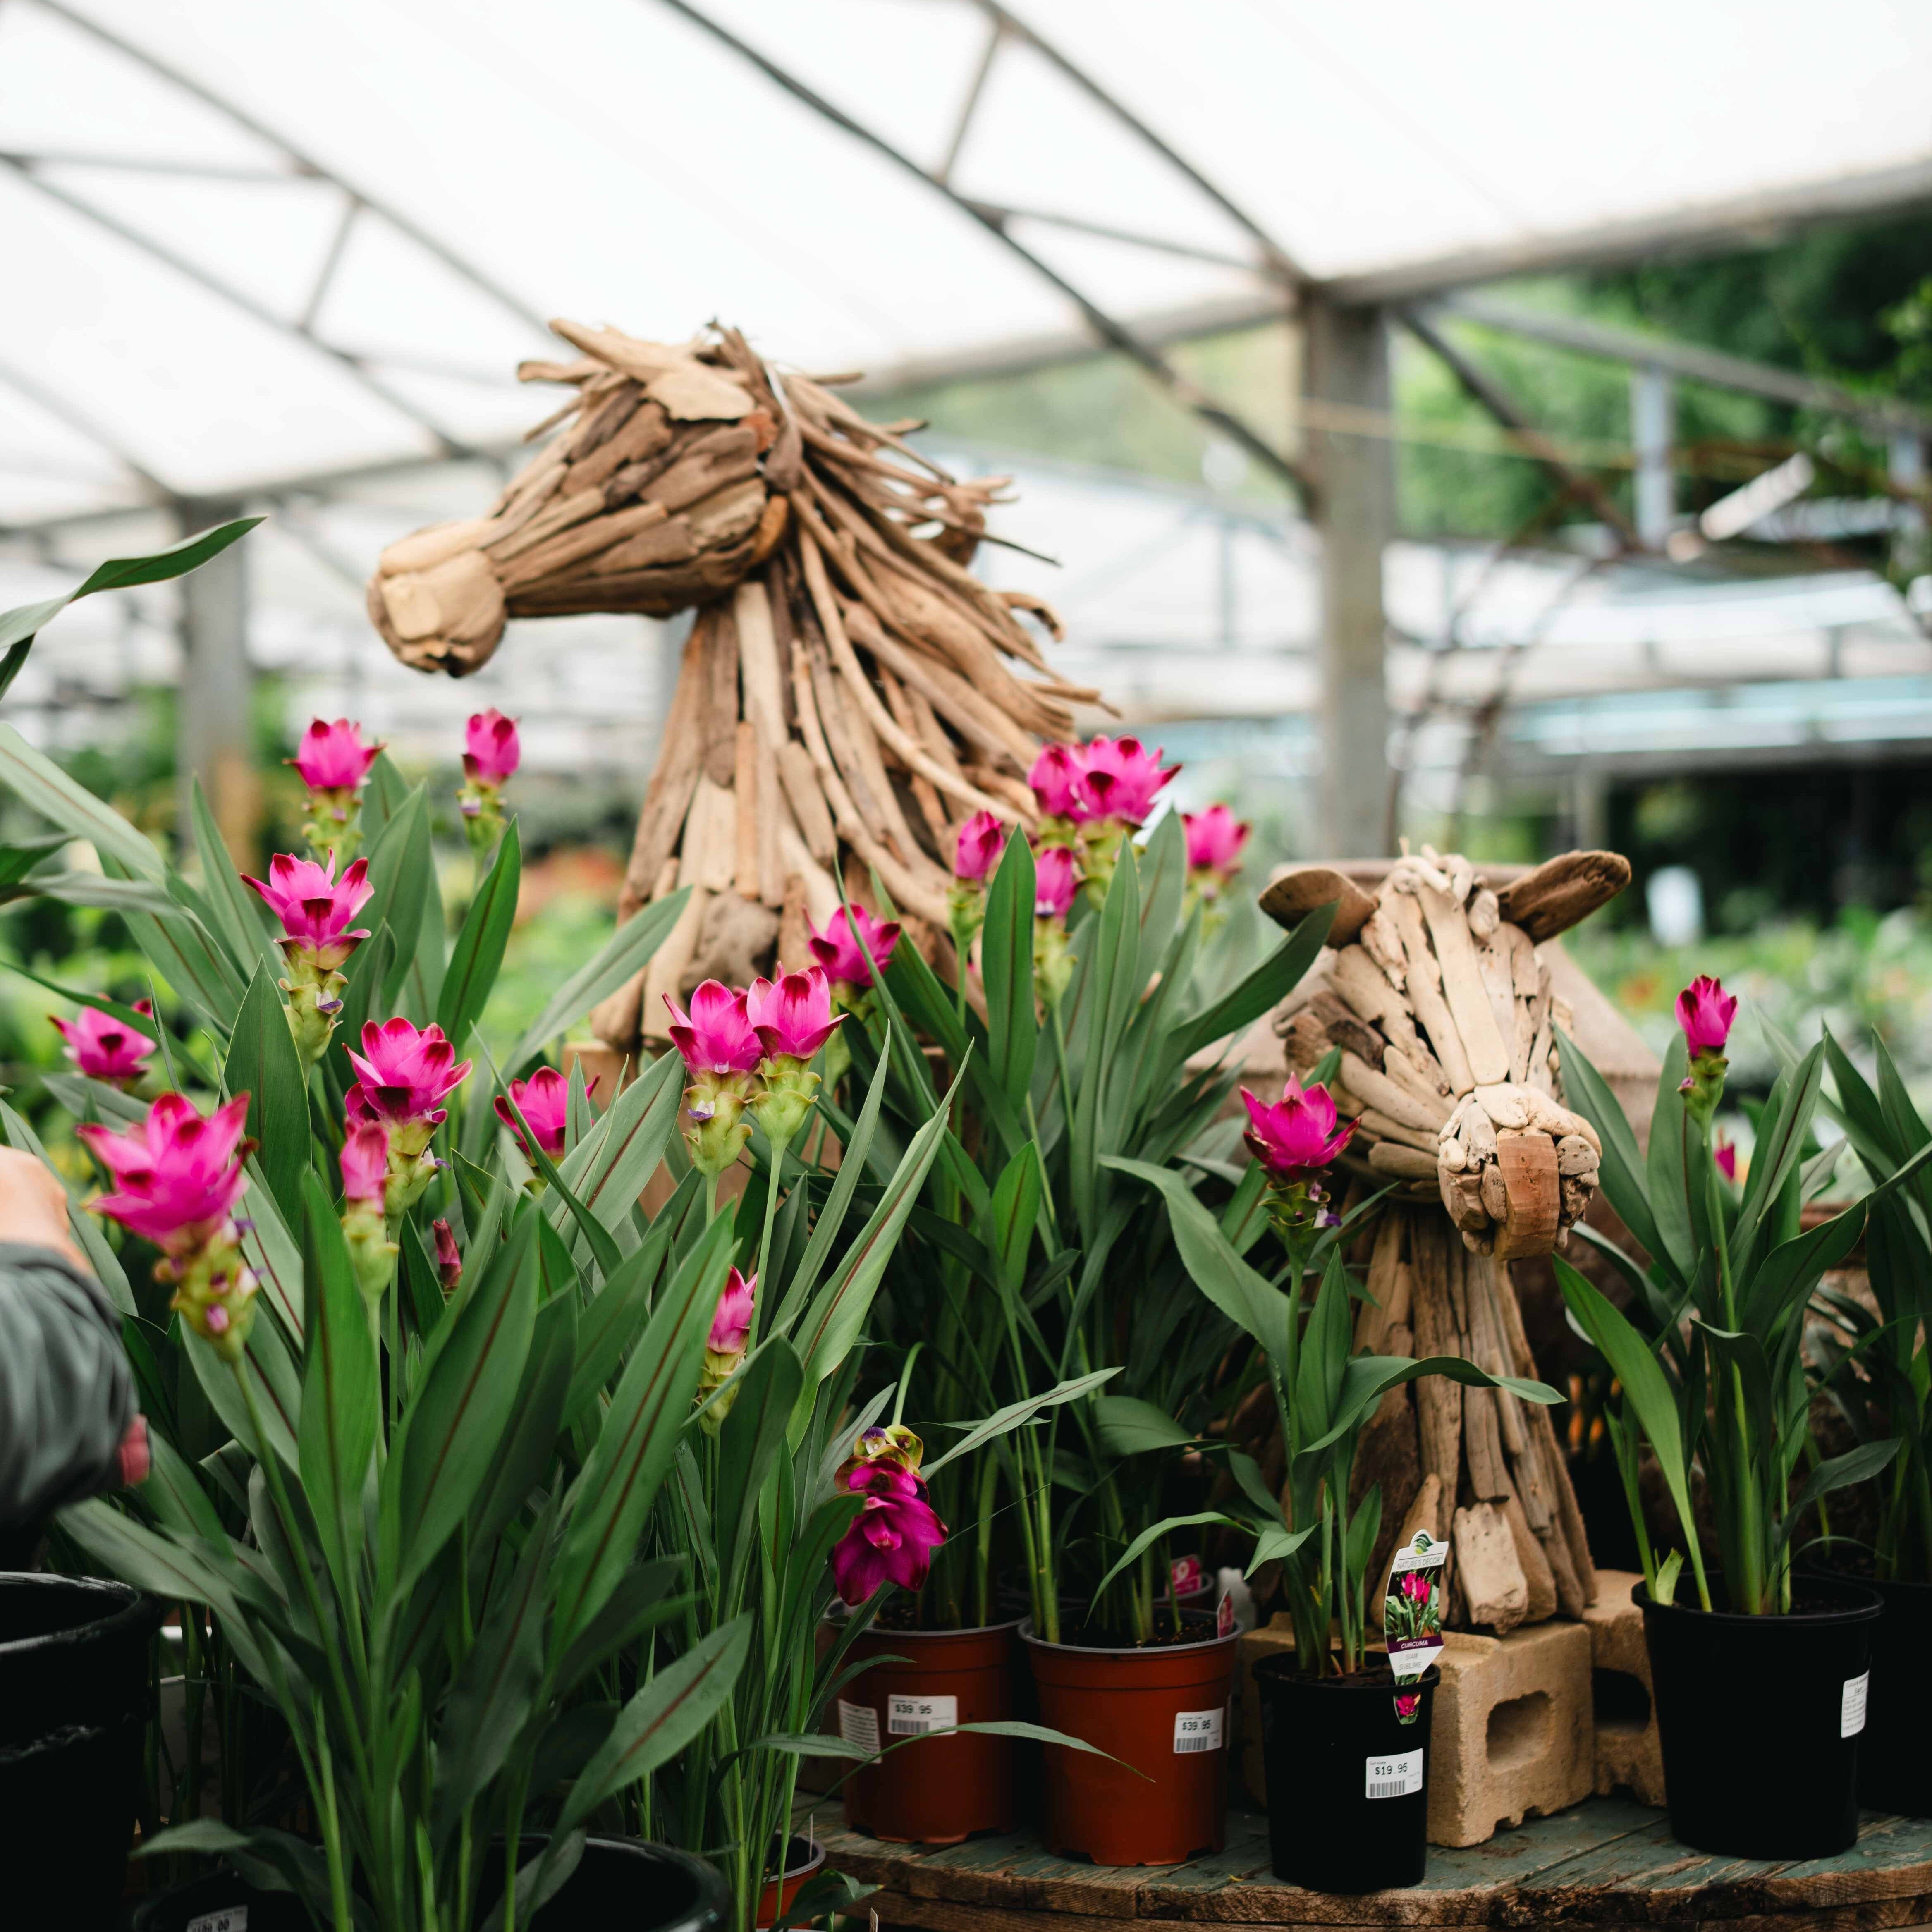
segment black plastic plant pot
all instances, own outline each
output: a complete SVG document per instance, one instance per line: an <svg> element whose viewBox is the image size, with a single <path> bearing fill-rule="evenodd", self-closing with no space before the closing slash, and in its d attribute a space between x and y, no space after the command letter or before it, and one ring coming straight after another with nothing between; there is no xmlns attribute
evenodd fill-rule
<svg viewBox="0 0 1932 1932"><path fill-rule="evenodd" d="M161 1605L121 1583L39 1574L0 1574L0 1870L59 1874L60 1924L76 1928L109 1928L117 1918L137 1810L144 1730L151 1712L149 1643L161 1620Z"/></svg>
<svg viewBox="0 0 1932 1932"><path fill-rule="evenodd" d="M730 1889L716 1868L688 1853L652 1844L614 1838L591 1838L570 1879L530 1922L531 1932L722 1932L729 1918ZM260 1892L224 1871L190 1882L144 1903L132 1916L132 1932L187 1932L200 1921L246 1908L245 1932L312 1932L312 1922L304 1906L288 1892ZM502 1892L501 1840L484 1868L478 1890L478 1916L486 1916ZM524 1840L525 1858L534 1854L542 1840Z"/></svg>
<svg viewBox="0 0 1932 1932"><path fill-rule="evenodd" d="M1426 1859L1427 1771L1433 1696L1441 1672L1432 1666L1418 1679L1394 1680L1384 1666L1352 1677L1310 1677L1297 1671L1292 1657L1278 1654L1258 1660L1253 1671L1259 1692L1273 1868L1278 1878L1312 1891L1353 1894L1415 1885L1424 1878Z"/></svg>
<svg viewBox="0 0 1932 1932"><path fill-rule="evenodd" d="M1923 1710L1922 1674L1918 1655L1932 1618L1932 1583L1869 1580L1864 1584L1880 1597L1884 1610L1871 1632L1871 1680L1865 1732L1858 1740L1858 1796L1862 1806L1918 1817L1932 1817L1932 1750L1928 1750Z"/></svg>
<svg viewBox="0 0 1932 1932"><path fill-rule="evenodd" d="M1725 1856L1792 1860L1833 1856L1850 1850L1857 1838L1860 1746L1870 1705L1872 1642L1882 1610L1877 1592L1862 1582L1802 1574L1793 1578L1792 1614L1756 1616L1652 1603L1642 1583L1631 1594L1643 1614L1672 1834L1693 1849ZM1714 1606L1725 1602L1720 1576L1708 1579Z"/></svg>

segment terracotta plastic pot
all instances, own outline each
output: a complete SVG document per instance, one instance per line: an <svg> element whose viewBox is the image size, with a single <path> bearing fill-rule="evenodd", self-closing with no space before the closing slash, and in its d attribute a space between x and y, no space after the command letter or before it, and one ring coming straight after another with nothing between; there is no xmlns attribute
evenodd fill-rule
<svg viewBox="0 0 1932 1932"><path fill-rule="evenodd" d="M77 1932L116 1924L136 1818L144 1729L151 1711L149 1646L162 1616L160 1604L121 1583L42 1574L0 1574L0 1866L17 1882L23 1874L58 1874L58 1923Z"/></svg>
<svg viewBox="0 0 1932 1932"><path fill-rule="evenodd" d="M788 1840L784 1874L767 1880L760 1894L757 1923L760 1930L774 1926L781 1916L788 1916L801 1889L824 1865L826 1854L824 1845L796 1835Z"/></svg>
<svg viewBox="0 0 1932 1932"><path fill-rule="evenodd" d="M1016 1823L1016 1739L986 1735L942 1736L908 1743L928 1730L1019 1718L1018 1682L1022 1667L1015 1620L999 1625L944 1631L900 1632L872 1628L854 1641L849 1660L904 1657L907 1663L876 1662L838 1694L837 1729L848 1739L891 1752L882 1762L857 1766L845 1786L845 1815L853 1828L888 1841L950 1845L976 1832L1008 1832Z"/></svg>
<svg viewBox="0 0 1932 1932"><path fill-rule="evenodd" d="M1311 1678L1298 1670L1292 1655L1277 1654L1258 1659L1253 1671L1260 1697L1273 1869L1278 1877L1312 1891L1354 1894L1418 1884L1426 1873L1428 1763L1433 1694L1441 1676L1436 1666L1398 1686L1388 1675Z"/></svg>
<svg viewBox="0 0 1932 1932"><path fill-rule="evenodd" d="M1641 1582L1631 1592L1644 1617L1672 1835L1698 1850L1743 1858L1802 1860L1834 1856L1850 1850L1857 1839L1858 1742L1868 1717L1872 1636L1882 1612L1879 1597L1868 1586L1814 1575L1794 1580L1795 1614L1758 1616L1653 1603ZM1713 1604L1723 1604L1721 1577L1709 1577Z"/></svg>
<svg viewBox="0 0 1932 1932"><path fill-rule="evenodd" d="M1094 1744L1106 1758L1049 1744L1045 1748L1045 1840L1049 1851L1116 1866L1174 1864L1222 1846L1227 1772L1227 1715L1237 1639L1214 1636L1208 1618L1189 1618L1203 1640L1182 1645L1108 1650L1047 1642L1034 1635L1030 1621L1021 1625L1045 1725Z"/></svg>

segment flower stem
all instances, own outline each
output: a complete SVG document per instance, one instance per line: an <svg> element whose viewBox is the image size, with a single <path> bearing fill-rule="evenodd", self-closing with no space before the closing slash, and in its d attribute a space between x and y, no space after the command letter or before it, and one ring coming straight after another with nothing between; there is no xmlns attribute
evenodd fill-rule
<svg viewBox="0 0 1932 1932"><path fill-rule="evenodd" d="M788 1140L772 1143L755 1279L760 1290L754 1301L751 1339L755 1346L763 1323L765 1281L783 1160Z"/></svg>

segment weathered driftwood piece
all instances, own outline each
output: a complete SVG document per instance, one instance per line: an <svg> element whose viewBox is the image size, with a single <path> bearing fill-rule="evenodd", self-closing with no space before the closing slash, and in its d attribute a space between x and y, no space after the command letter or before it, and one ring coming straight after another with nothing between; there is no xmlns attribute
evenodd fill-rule
<svg viewBox="0 0 1932 1932"><path fill-rule="evenodd" d="M592 1019L601 1038L622 1052L664 1034L664 993L679 994L715 954L771 923L700 904L726 895L775 919L779 934L754 958L760 970L784 957L786 920L823 922L838 904L834 875L856 854L860 898L874 871L898 908L943 930L954 838L975 810L1024 825L1036 810L1024 778L1043 738L1073 735L1073 706L1100 696L1054 675L1021 612L1058 638L1058 620L1035 598L992 590L967 568L1005 479L959 482L908 446L898 426L871 424L828 386L768 366L730 328L670 345L562 321L553 326L578 356L521 366L524 379L568 385L576 394L531 435L557 431L484 516L417 532L385 550L368 590L370 620L405 664L464 676L489 659L509 618L592 611L664 615L698 608L620 896L620 916L682 884L698 896L647 974L601 1004Z"/></svg>

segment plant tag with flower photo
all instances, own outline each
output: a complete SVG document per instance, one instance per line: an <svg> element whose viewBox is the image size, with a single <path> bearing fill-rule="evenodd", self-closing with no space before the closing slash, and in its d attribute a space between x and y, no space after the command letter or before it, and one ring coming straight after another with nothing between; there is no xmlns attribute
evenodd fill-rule
<svg viewBox="0 0 1932 1932"><path fill-rule="evenodd" d="M880 1748L878 1713L868 1706L855 1704L840 1698L837 1702L839 1735L844 1741L870 1754L877 1754Z"/></svg>
<svg viewBox="0 0 1932 1932"><path fill-rule="evenodd" d="M1198 1556L1190 1554L1174 1560L1170 1566L1170 1584L1172 1593L1176 1598L1196 1594L1207 1587L1207 1580Z"/></svg>
<svg viewBox="0 0 1932 1932"><path fill-rule="evenodd" d="M930 1697L893 1695L888 1699L888 1730L892 1736L920 1736L933 1731L956 1728L958 1722L958 1699L952 1696Z"/></svg>
<svg viewBox="0 0 1932 1932"><path fill-rule="evenodd" d="M1232 1591L1223 1590L1216 1607L1216 1635L1222 1639L1234 1634L1237 1627L1237 1616Z"/></svg>
<svg viewBox="0 0 1932 1932"><path fill-rule="evenodd" d="M1399 1682L1419 1678L1438 1658L1444 1648L1442 1627L1448 1543L1435 1540L1426 1530L1418 1530L1410 1542L1396 1551L1393 1561L1383 1618L1390 1668ZM1420 1700L1412 1694L1396 1698L1397 1717L1404 1724L1414 1720Z"/></svg>
<svg viewBox="0 0 1932 1932"><path fill-rule="evenodd" d="M1210 1710L1177 1712L1174 1721L1173 1749L1174 1754L1191 1754L1218 1750L1223 1746L1224 1711L1218 1707Z"/></svg>

